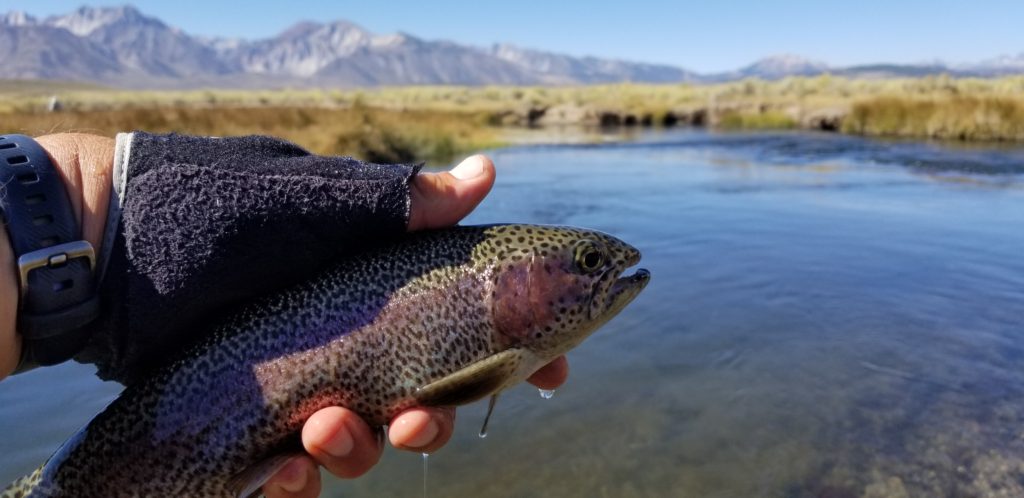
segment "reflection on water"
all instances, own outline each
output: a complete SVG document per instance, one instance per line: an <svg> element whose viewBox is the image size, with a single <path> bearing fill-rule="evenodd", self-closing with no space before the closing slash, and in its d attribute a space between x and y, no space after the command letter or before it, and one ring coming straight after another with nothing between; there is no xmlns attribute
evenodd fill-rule
<svg viewBox="0 0 1024 498"><path fill-rule="evenodd" d="M795 497L1024 496L1024 304L1024 151L950 148L927 144L874 142L847 137L800 134L724 135L685 132L648 136L629 144L522 147L494 152L500 182L469 223L512 221L582 225L612 232L640 248L654 279L634 304L571 355L572 376L553 399L543 400L532 387L522 386L504 394L491 419L488 439L477 438L487 402L461 409L454 440L430 459L430 496L790 496ZM82 366L28 374L0 385L2 447L18 449L0 453L3 479L28 470L108 399L113 388L66 374L83 372ZM423 461L419 455L388 451L379 466L358 481L327 480L326 496L413 496L423 493Z"/></svg>

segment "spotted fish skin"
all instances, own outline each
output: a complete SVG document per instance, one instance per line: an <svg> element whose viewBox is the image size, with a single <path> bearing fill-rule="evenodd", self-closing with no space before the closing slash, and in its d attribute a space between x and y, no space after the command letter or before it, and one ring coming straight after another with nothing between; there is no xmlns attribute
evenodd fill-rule
<svg viewBox="0 0 1024 498"><path fill-rule="evenodd" d="M215 326L206 339L144 381L131 385L113 403L67 442L37 472L14 483L1 496L238 496L247 470L278 455L301 450L299 436L303 423L318 409L340 405L355 411L376 428L413 405L452 406L467 403L510 387L576 345L630 302L647 283L647 271L620 278L621 273L640 259L638 250L604 233L576 228L523 225L467 226L415 234L386 247L348 259L301 285L247 306Z"/></svg>

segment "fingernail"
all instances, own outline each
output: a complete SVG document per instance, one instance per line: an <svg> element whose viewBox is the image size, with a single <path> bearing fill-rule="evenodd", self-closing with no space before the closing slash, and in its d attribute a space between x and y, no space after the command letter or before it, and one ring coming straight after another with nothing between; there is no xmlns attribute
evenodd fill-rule
<svg viewBox="0 0 1024 498"><path fill-rule="evenodd" d="M308 478L306 469L292 461L281 472L280 477L279 486L286 491L292 493L296 493L303 490L306 486Z"/></svg>
<svg viewBox="0 0 1024 498"><path fill-rule="evenodd" d="M405 445L411 448L422 448L427 446L435 440L440 431L439 423L431 416L426 425L413 437Z"/></svg>
<svg viewBox="0 0 1024 498"><path fill-rule="evenodd" d="M328 440L322 449L334 457L345 457L350 454L354 447L354 441L347 427L341 427Z"/></svg>
<svg viewBox="0 0 1024 498"><path fill-rule="evenodd" d="M483 172L483 159L479 156L473 156L466 159L450 171L453 176L460 180L466 180L474 178L482 174Z"/></svg>

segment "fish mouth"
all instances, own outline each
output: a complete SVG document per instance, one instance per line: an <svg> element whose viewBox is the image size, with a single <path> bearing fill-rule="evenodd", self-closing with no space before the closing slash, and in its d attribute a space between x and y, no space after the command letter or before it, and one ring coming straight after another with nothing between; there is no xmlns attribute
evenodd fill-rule
<svg viewBox="0 0 1024 498"><path fill-rule="evenodd" d="M636 287L641 289L649 283L651 275L649 270L643 268L639 268L631 274L622 276L616 280L612 287L612 291L613 295L619 292L625 291L629 288Z"/></svg>
<svg viewBox="0 0 1024 498"><path fill-rule="evenodd" d="M634 251L626 263L625 267L620 274L620 277L615 280L610 289L607 310L607 315L613 315L617 313L632 301L646 286L649 282L651 277L651 272L644 268L639 268L631 273L625 274L629 269L639 263L641 257L639 251Z"/></svg>
<svg viewBox="0 0 1024 498"><path fill-rule="evenodd" d="M631 274L622 276L615 281L611 289L611 299L613 308L620 301L625 301L620 304L623 306L629 302L644 289L649 282L651 277L650 272L646 269L640 268Z"/></svg>

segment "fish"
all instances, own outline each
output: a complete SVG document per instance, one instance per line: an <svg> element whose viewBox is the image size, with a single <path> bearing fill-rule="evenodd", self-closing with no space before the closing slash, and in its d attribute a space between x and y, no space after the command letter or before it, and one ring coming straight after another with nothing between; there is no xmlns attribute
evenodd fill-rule
<svg viewBox="0 0 1024 498"><path fill-rule="evenodd" d="M37 471L16 481L0 494L3 498L150 496L242 497L253 495L289 457L301 453L300 432L305 421L317 410L336 405L352 409L377 431L405 409L415 406L454 407L497 395L574 348L634 300L651 279L645 268L626 274L642 258L638 249L606 233L574 227L505 224L456 227L410 234L398 240L337 262L316 276L284 291L250 302L215 323L204 338L142 380L129 385L118 398L66 442Z"/></svg>

